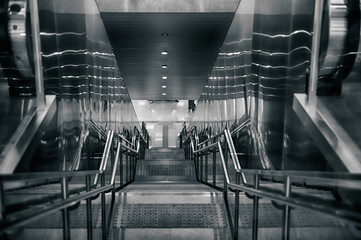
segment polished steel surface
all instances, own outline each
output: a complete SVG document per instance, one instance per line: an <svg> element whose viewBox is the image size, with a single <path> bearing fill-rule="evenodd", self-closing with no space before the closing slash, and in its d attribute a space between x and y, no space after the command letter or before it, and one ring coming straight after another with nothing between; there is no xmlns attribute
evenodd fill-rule
<svg viewBox="0 0 361 240"><path fill-rule="evenodd" d="M29 0L30 15L31 23L31 28L33 48L34 67L35 77L35 83L37 102L37 110L44 110L45 106L45 91L44 87L43 68L41 54L41 43L40 36L39 21L39 17L38 0Z"/></svg>
<svg viewBox="0 0 361 240"><path fill-rule="evenodd" d="M27 35L31 33L29 27L29 8L27 0L13 0L8 2L9 10L9 20L8 24L9 34L10 40L12 44L11 46L13 53L13 60L16 65L16 67L23 77L34 77L31 69L32 59L31 60L32 53L29 52L33 49L32 48L28 49L27 40L28 39Z"/></svg>
<svg viewBox="0 0 361 240"><path fill-rule="evenodd" d="M235 137L235 147L245 168L262 168L312 170L342 170L335 165L327 162L326 157L312 137L312 131L307 131L302 119L298 118L292 108L293 94L307 92L310 70L314 15L322 20L320 54L312 51L319 66L313 71L314 79L318 80L315 91L319 95L331 95L340 94L342 86L345 90L349 84L360 85L359 77L360 11L358 0L349 2L334 0L324 1L323 11L314 13L315 1L287 1L283 0L261 1L241 1L203 92L197 103L197 108L190 126L196 125L200 133L211 131L211 135L216 135L226 127L231 130L245 118L251 118L251 124L247 131L242 132ZM342 119L338 124L346 126L351 120ZM350 111L359 112L354 104ZM361 121L357 115L355 122ZM333 109L330 104L326 109Z"/></svg>
<svg viewBox="0 0 361 240"><path fill-rule="evenodd" d="M0 121L2 124L0 131L1 131L1 138L0 173L13 173L18 164L21 159L28 159L32 156L27 156L23 157L23 154L35 147L32 141L34 138L38 141L46 130L52 128L48 126L56 114L56 101L54 96L47 96L47 104L44 110L40 111L36 109L36 99L32 97L30 98L15 98L9 97L7 83L3 82L1 84L1 96L2 110L0 116Z"/></svg>
<svg viewBox="0 0 361 240"><path fill-rule="evenodd" d="M31 115L35 112L36 108L36 102L34 98L21 99L19 98L9 98L8 83L6 82L0 82L0 99L2 106L0 109L0 122L8 124L1 124L0 129L1 135L1 139L0 146L1 152L5 148L16 129L19 125L24 117L27 115Z"/></svg>
<svg viewBox="0 0 361 240"><path fill-rule="evenodd" d="M317 83L319 71L319 57L321 45L321 38L322 18L322 14L324 5L324 1L319 1L315 2L315 8L314 12L317 14L314 14L312 44L311 60L309 83L308 89L306 89L308 96L307 100L309 105L312 106L310 107L315 106L316 102ZM340 35L344 36L344 34Z"/></svg>
<svg viewBox="0 0 361 240"><path fill-rule="evenodd" d="M34 141L34 152L28 154L32 160L28 163L23 164L19 171L40 170L50 170L47 164L51 162L51 170L77 169L85 166L81 156L92 143L88 144L96 138L100 141L101 136L94 133L89 121L92 120L105 130L112 129L130 139L135 135L134 126L140 127L125 84L118 67L116 59L106 33L97 5L94 1L86 2L82 0L72 1L38 0L41 49L41 55L45 93L58 95L55 102L57 106L56 119L47 127L48 131L42 138L38 147L36 146L39 142ZM10 1L9 11L2 9L2 14L8 14L9 24L18 24L19 28L13 27L9 28L12 37L10 47L16 47L21 54L32 53L30 28L29 13L25 11L27 5L21 1ZM24 73L20 74L22 68L11 66L12 49L8 48L2 53L2 80L9 80L10 102L18 96L35 95L34 79L31 66L22 67L31 72L31 76ZM12 124L4 118L2 125L7 126ZM93 146L92 149L95 153L99 148ZM2 40L5 48L6 37ZM32 100L23 99L24 103ZM89 136L94 139L89 142ZM22 41L23 47L18 46ZM20 71L19 75L14 73Z"/></svg>
<svg viewBox="0 0 361 240"><path fill-rule="evenodd" d="M358 94L349 95L345 94L339 99L335 99L338 97L328 98L318 98L317 110L307 105L304 94L296 94L294 101L294 109L299 117L307 127L307 130L316 142L319 148L330 163L335 169L343 170L347 170L348 172L359 173L361 172L361 143L359 135L358 127L361 118L359 110L354 109L360 109L359 101L353 101L361 96ZM350 106L348 102L355 102Z"/></svg>

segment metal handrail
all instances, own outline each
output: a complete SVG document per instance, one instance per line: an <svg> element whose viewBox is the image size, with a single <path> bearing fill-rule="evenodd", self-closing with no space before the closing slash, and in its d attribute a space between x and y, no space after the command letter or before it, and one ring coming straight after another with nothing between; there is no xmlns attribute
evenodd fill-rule
<svg viewBox="0 0 361 240"><path fill-rule="evenodd" d="M223 135L224 132L221 132L213 136L198 144L198 146L200 146L210 141L212 141L219 137Z"/></svg>
<svg viewBox="0 0 361 240"><path fill-rule="evenodd" d="M2 220L0 223L0 233L6 231L25 225L44 216L66 208L73 205L73 204L97 195L103 192L109 191L113 187L110 185L104 186L79 194L75 196L64 199L62 201L43 206L41 209L37 209L34 211L30 211L23 215L14 218ZM49 179L60 178L65 179L70 177L89 176L95 174L104 174L104 171L100 171L94 170L96 171L64 172L56 172L58 173L51 172L39 173L21 174L5 175L1 175L1 181L9 181L26 179L28 180L32 180L40 178L42 179L46 178Z"/></svg>
<svg viewBox="0 0 361 240"><path fill-rule="evenodd" d="M220 133L219 133L211 138L210 138L203 142L198 144L197 147L201 146L206 143L210 141L214 141L218 138L223 135L225 136L226 142L225 144L227 144L234 167L236 172L240 172L241 168L242 169L240 164L238 160L237 154L232 140L230 131L226 128L225 130ZM194 155L195 154L206 151L207 150L212 148L217 147L217 143L214 143L208 146L205 146L196 150L193 150ZM242 181L243 183L247 183L247 179L243 173L241 173ZM245 122L241 124L242 128L245 127L245 123L249 123L248 118ZM220 141L216 141L219 142L220 144ZM197 137L196 135L195 138Z"/></svg>
<svg viewBox="0 0 361 240"><path fill-rule="evenodd" d="M85 136L84 138L82 135L80 142L80 146L78 147L74 157L72 158L74 159L72 164L71 165L68 170L71 171L75 171L79 170L81 160L81 156L83 147L83 143L86 141L89 136L89 133L87 129Z"/></svg>
<svg viewBox="0 0 361 240"><path fill-rule="evenodd" d="M119 137L120 138L128 144L132 146L134 146L132 142L128 141L124 136L118 133L115 133L117 137Z"/></svg>
<svg viewBox="0 0 361 240"><path fill-rule="evenodd" d="M113 130L109 130L111 131L108 131L106 143L105 145L103 154L101 162L99 168L99 170L105 170L106 164L107 166L107 161L109 157L110 150L112 145L114 135L114 131ZM97 186L99 178L99 174L96 174L93 185Z"/></svg>
<svg viewBox="0 0 361 240"><path fill-rule="evenodd" d="M361 221L361 212L355 212L355 209L349 209L341 206L333 205L325 206L325 198L320 198L318 204L315 197L310 200L306 198L303 199L299 197L279 195L274 192L269 192L260 189L256 189L256 184L253 189L252 187L241 184L235 184L230 182L223 155L221 155L221 159L224 172L226 176L227 188L236 189L260 197L268 198L293 207L301 207L306 208L331 215L339 218L359 224ZM312 180L327 182L331 179L335 185L335 187L345 187L360 190L361 188L361 174L337 173L308 172L296 171L252 170L241 170L242 173L249 174L259 175L278 176L276 177L282 176L289 179L289 187L291 188L293 178L315 178ZM334 179L337 177L342 177L342 179Z"/></svg>
<svg viewBox="0 0 361 240"><path fill-rule="evenodd" d="M194 154L207 151L209 149L214 148L218 146L217 144L219 142L217 142L215 143L214 143L210 145L204 147L200 149L194 151Z"/></svg>
<svg viewBox="0 0 361 240"><path fill-rule="evenodd" d="M9 181L30 180L34 180L49 179L47 180L53 179L57 179L67 177L79 177L89 175L93 175L98 173L100 174L104 171L96 170L90 170L88 171L75 171L77 172L71 171L51 172L45 172L25 173L4 174L0 174L0 181Z"/></svg>
<svg viewBox="0 0 361 240"><path fill-rule="evenodd" d="M251 118L247 118L247 119L234 129L231 131L231 135L233 135L237 133L246 127L250 125L252 121L251 122Z"/></svg>
<svg viewBox="0 0 361 240"><path fill-rule="evenodd" d="M26 213L14 218L3 218L0 211L0 236L3 232L26 224L30 222L57 211L63 210L63 221L64 239L68 239L70 232L69 219L69 211L68 207L83 200L87 200L87 217L91 217L91 203L90 198L97 196L101 193L102 217L102 238L106 239L110 224L106 223L105 192L113 191L112 197L114 197L114 192L119 189L124 187L135 179L131 172L129 180L127 174L125 185L121 183L119 188L115 188L115 180L118 164L123 147L131 157L130 161L136 160L136 154L140 153L141 140L140 137L134 137L133 140L134 141L133 148L122 143L123 139L119 138L115 159L112 165L111 176L110 182L106 185L105 182L105 171L107 166L107 162L110 156L110 151L114 149L112 145L115 140L115 135L113 130L109 130L107 134L107 140L105 144L102 159L100 165L99 170L83 171L51 172L29 173L24 173L0 175L0 196L2 196L4 190L3 187L4 182L13 181L25 180L29 182L34 181L43 180L47 181L53 179L61 180L61 194L51 195L36 202L39 204L45 201L52 201L53 203L45 205L47 207L26 210ZM69 189L67 181L74 177L81 177L86 176L86 187L74 189ZM91 230L92 226L88 225L88 232L91 240ZM94 176L94 184L91 184L90 176ZM54 201L55 197L62 197L61 201ZM101 181L101 186L97 187L100 175ZM21 209L17 208L17 212ZM77 193L76 196L72 194Z"/></svg>
<svg viewBox="0 0 361 240"><path fill-rule="evenodd" d="M192 133L191 135L192 131L194 131L196 128L195 124L193 127L192 125L192 128L187 132L191 133L189 134L188 135L183 141L184 144L190 137L191 139Z"/></svg>
<svg viewBox="0 0 361 240"><path fill-rule="evenodd" d="M232 161L233 161L234 169L235 167L236 172L240 172L242 169L240 163L239 163L237 154L231 137L231 134L227 128L226 130L225 128L224 133L228 147ZM243 183L247 183L247 180L244 174L244 173L241 172L241 178Z"/></svg>
<svg viewBox="0 0 361 240"><path fill-rule="evenodd" d="M226 182L229 183L230 183L230 177L229 179L228 169L225 162L224 155L223 155L221 143L218 140L217 144L217 148L218 147L221 159L222 167L223 167L224 175L226 179Z"/></svg>
<svg viewBox="0 0 361 240"><path fill-rule="evenodd" d="M139 154L139 150L134 150L136 149L131 148L128 146L121 143L121 145L120 143L121 147L126 149L132 152L137 154L138 152Z"/></svg>
<svg viewBox="0 0 361 240"><path fill-rule="evenodd" d="M102 137L106 138L107 136L106 132L95 122L91 119L90 118L90 122L95 130L97 130L102 136Z"/></svg>
<svg viewBox="0 0 361 240"><path fill-rule="evenodd" d="M265 175L277 177L284 177L291 176L294 178L327 178L331 179L333 178L337 178L344 180L360 180L361 182L361 174L354 173L340 172L329 172L311 171L307 171L285 170L270 170L250 169L242 169L242 172L246 174L252 174Z"/></svg>
<svg viewBox="0 0 361 240"><path fill-rule="evenodd" d="M115 181L116 171L117 167L116 167L118 163L119 157L121 153L120 154L121 148L121 142L118 142L117 150L115 159L112 171L111 179L110 184L113 185L114 185Z"/></svg>
<svg viewBox="0 0 361 240"><path fill-rule="evenodd" d="M300 181L304 184L306 182L329 187L341 187L356 190L361 190L361 174L343 173L310 172L300 171L286 171L264 170L242 169L235 169L237 173L243 177L247 174L252 174L256 180L252 186L246 182L232 183L229 176L228 169L222 149L221 141L217 141L216 143L194 151L194 154L202 153L211 148L218 148L226 184L225 187L239 194L239 191L247 192L249 195L257 196L256 201L260 198L267 198L276 201L288 207L301 207L333 216L353 223L360 224L361 220L361 212L345 205L335 204L335 200L326 200L320 197L311 197L306 194L292 193L292 185ZM271 178L281 178L285 179L285 192L268 188L260 187L259 182L259 177L268 176ZM238 236L238 224L235 220L235 225L231 227L235 240ZM225 136L229 139L230 134L229 130L225 130ZM289 215L290 210L287 210L287 214ZM287 230L286 235L290 233ZM253 228L257 228L257 226L253 226ZM238 214L234 217L237 218Z"/></svg>
<svg viewBox="0 0 361 240"><path fill-rule="evenodd" d="M342 188L346 191L361 191L361 174L325 172L285 171L245 169L241 169L232 139L232 136L251 124L251 120L247 119L232 131L226 129L222 132L198 144L195 142L198 138L195 131L190 136L190 149L195 158L196 167L202 172L202 166L199 166L199 157L202 165L202 156L207 155L210 151L219 152L222 167L224 176L224 187L223 192L225 200L228 203L227 193L228 189L235 193L235 212L234 223L230 216L230 226L232 233L233 239L238 239L239 194L240 191L246 192L250 197L252 196L254 206L253 217L258 219L258 202L260 198L266 198L284 205L284 216L283 235L284 239L288 239L289 235L289 223L291 207L298 207L305 208L333 216L353 223L360 224L361 220L361 211L354 208L346 203L340 203L333 199L325 199L319 196L315 196L309 193L304 193L297 191L292 191L292 186L325 190L330 190ZM230 181L229 170L225 154L230 154L233 162L233 167L236 173L235 183ZM257 221L253 221L253 228L252 233L253 239L257 239ZM260 180L268 182L274 182L279 183L272 187L260 185ZM246 181L246 175L255 178L252 184ZM207 181L203 181L201 172L200 181L208 185ZM225 137L225 141L219 138L223 133ZM213 183L212 187L222 189ZM211 141L215 141L211 145L205 144ZM280 182L283 186L283 190L280 190Z"/></svg>
<svg viewBox="0 0 361 240"><path fill-rule="evenodd" d="M230 152L231 159L232 159L235 170L238 172L241 170L241 167L237 157L234 145L228 129L226 129L225 128L224 133L226 140L226 142L228 146L228 148Z"/></svg>

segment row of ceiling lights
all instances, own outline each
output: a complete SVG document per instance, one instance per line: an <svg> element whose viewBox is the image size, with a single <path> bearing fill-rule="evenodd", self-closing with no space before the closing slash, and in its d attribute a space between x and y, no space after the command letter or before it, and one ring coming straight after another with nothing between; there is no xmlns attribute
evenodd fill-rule
<svg viewBox="0 0 361 240"><path fill-rule="evenodd" d="M164 56L168 55L168 52L167 51L163 51L160 53ZM162 65L162 69L167 69L168 66L166 65ZM163 37L167 37L168 35L168 33L163 33L162 35ZM162 76L162 77L163 80L167 80L168 77L166 76ZM166 85L162 85L162 89L166 89L167 87ZM167 95L166 92L163 92L162 95L165 96Z"/></svg>

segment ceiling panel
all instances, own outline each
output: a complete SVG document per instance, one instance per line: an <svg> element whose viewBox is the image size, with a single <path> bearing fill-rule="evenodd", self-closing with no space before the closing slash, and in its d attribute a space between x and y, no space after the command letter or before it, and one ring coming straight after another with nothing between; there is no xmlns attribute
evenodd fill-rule
<svg viewBox="0 0 361 240"><path fill-rule="evenodd" d="M102 12L101 15L120 69L125 80L130 95L133 100L165 100L198 99L218 54L234 15L233 13L126 13ZM168 55L162 56L161 51L168 51ZM167 70L160 67L164 64L168 65ZM162 89L161 85L167 85L166 89ZM169 35L164 38L163 33L167 33ZM161 80L166 75L169 79ZM167 95L163 96L164 91Z"/></svg>

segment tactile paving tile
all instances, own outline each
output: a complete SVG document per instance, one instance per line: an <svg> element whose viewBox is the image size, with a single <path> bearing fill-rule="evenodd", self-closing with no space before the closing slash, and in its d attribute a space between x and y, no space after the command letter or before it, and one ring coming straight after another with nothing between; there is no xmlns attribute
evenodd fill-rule
<svg viewBox="0 0 361 240"><path fill-rule="evenodd" d="M62 220L62 214L59 210L59 212L53 213L27 225L26 224L26 228L62 228L63 225ZM70 211L70 228L87 228L87 220L86 205L82 204L77 208ZM101 217L100 204L92 204L92 222L94 228L101 228ZM107 208L108 210L108 205Z"/></svg>
<svg viewBox="0 0 361 240"><path fill-rule="evenodd" d="M216 204L129 204L125 205L119 205L118 209L117 209L114 223L114 227L119 228L127 227L128 228L219 228L226 227L225 210L224 205Z"/></svg>
<svg viewBox="0 0 361 240"><path fill-rule="evenodd" d="M291 209L291 217L290 221L291 227L325 227L342 226L341 222L336 219L323 214L313 212L309 210L303 209ZM263 228L267 228L282 227L283 211L274 207L270 202L266 204L260 204L258 214L258 227ZM253 208L253 204L240 204L240 214L239 223L241 228L252 228ZM234 204L230 204L231 208L232 214L234 213Z"/></svg>
<svg viewBox="0 0 361 240"><path fill-rule="evenodd" d="M292 208L291 213L293 212L298 219L299 220L299 224L297 224L301 227L321 227L326 226L331 227L331 226L335 227L339 226L343 226L342 222L339 220L335 218L333 218L325 214L314 212L310 210L304 209L293 209Z"/></svg>
<svg viewBox="0 0 361 240"><path fill-rule="evenodd" d="M194 168L192 164L188 164L170 165L151 165L147 164L143 165L139 164L137 167L137 176L190 176L194 175Z"/></svg>

